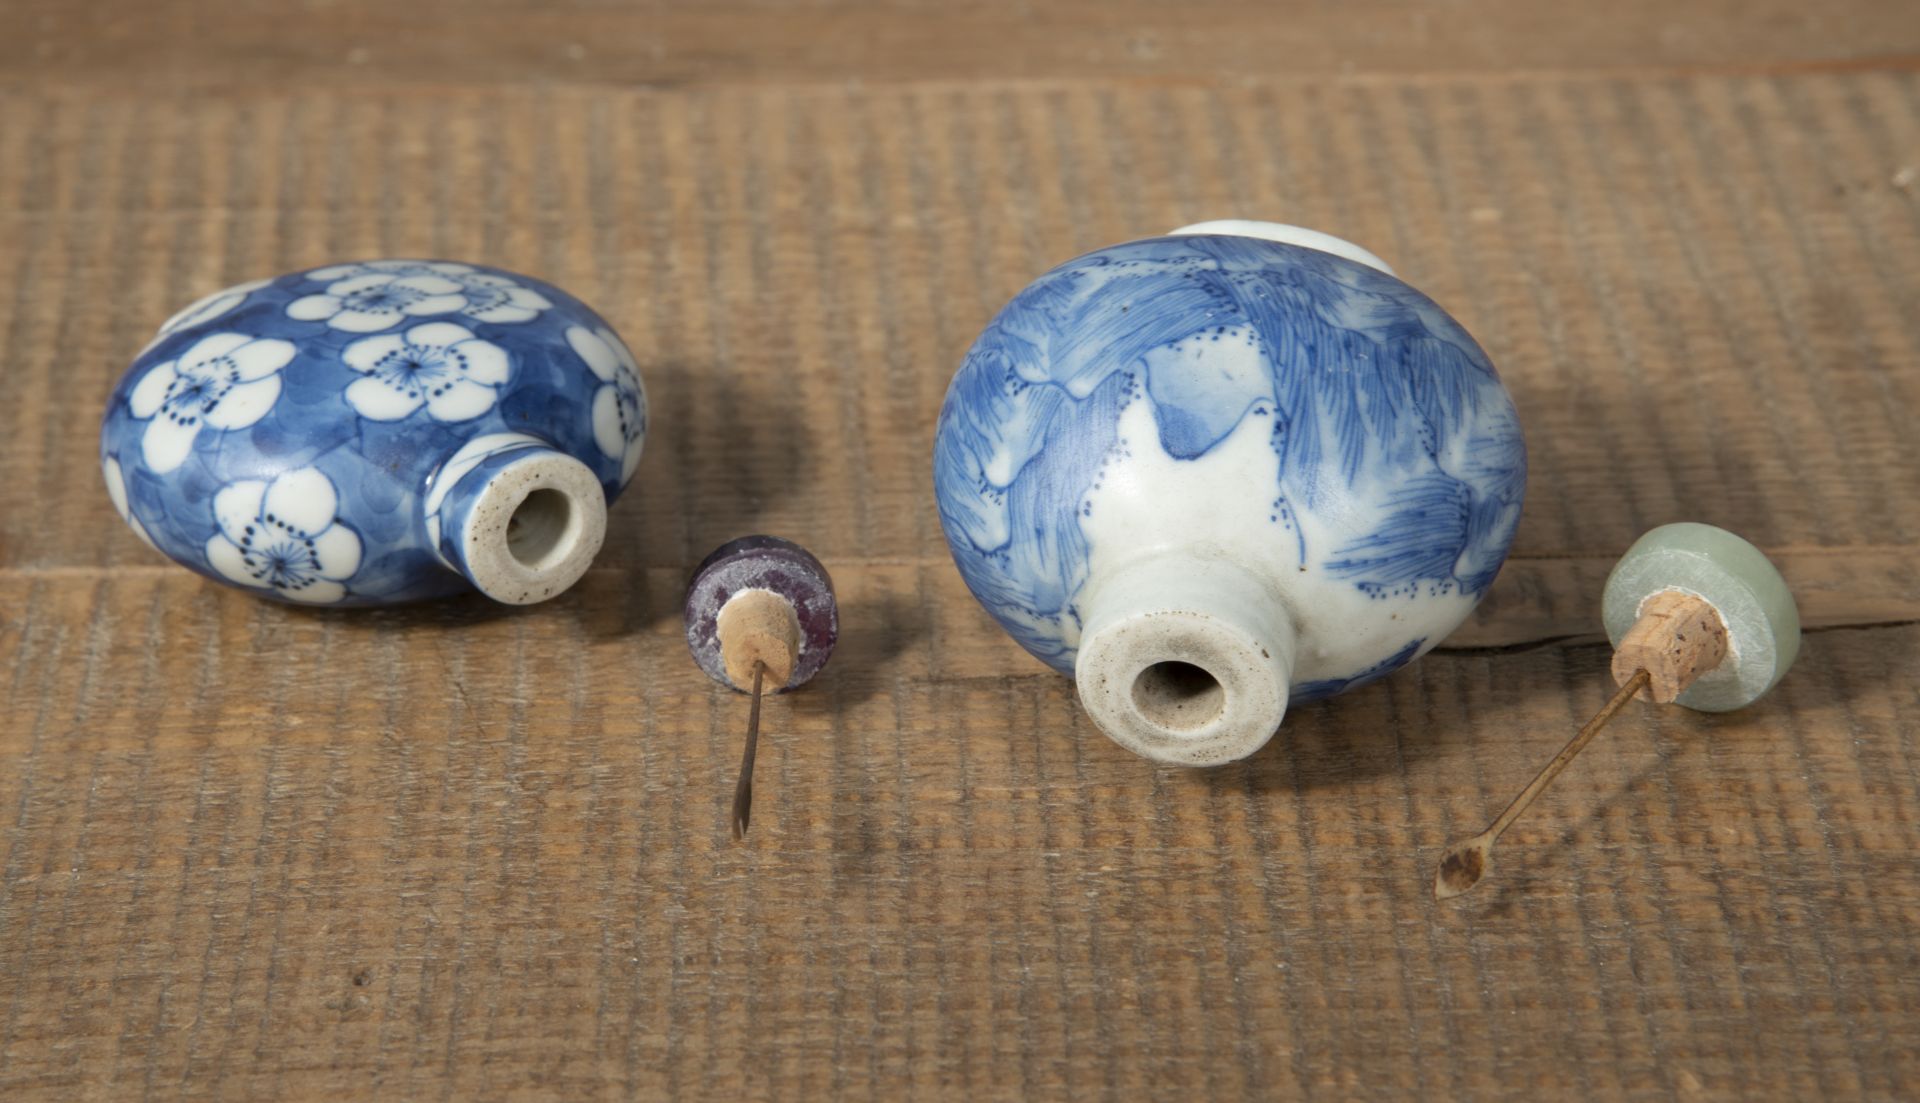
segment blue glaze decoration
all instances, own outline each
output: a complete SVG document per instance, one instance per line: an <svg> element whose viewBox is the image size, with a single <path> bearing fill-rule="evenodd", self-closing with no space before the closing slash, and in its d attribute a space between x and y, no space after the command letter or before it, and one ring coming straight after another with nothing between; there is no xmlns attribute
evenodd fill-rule
<svg viewBox="0 0 1920 1103"><path fill-rule="evenodd" d="M444 596L472 588L442 521L471 506L479 482L459 479L487 457L475 440L565 456L585 465L608 503L629 483L647 435L647 402L634 358L597 313L568 293L543 282L489 267L440 261L397 260L335 265L242 284L208 296L172 317L135 360L110 397L100 433L103 471L114 506L141 538L189 569L269 598L310 604L377 605Z"/></svg>
<svg viewBox="0 0 1920 1103"><path fill-rule="evenodd" d="M1297 684L1292 687L1291 700L1296 703L1317 700L1337 695L1381 679L1411 662L1422 650L1426 643L1426 638L1418 638L1410 641L1399 651L1371 667L1351 677L1325 679Z"/></svg>
<svg viewBox="0 0 1920 1103"><path fill-rule="evenodd" d="M1427 297L1385 271L1316 249L1253 237L1202 233L1146 239L1105 248L1065 262L1020 292L984 329L951 383L939 419L933 468L940 516L955 563L975 596L1025 649L1063 673L1072 673L1099 531L1120 532L1143 548L1177 544L1183 535L1160 530L1151 505L1127 501L1149 465L1198 471L1243 432L1265 432L1268 461L1246 471L1263 486L1257 511L1232 520L1234 557L1256 564L1303 633L1321 633L1294 667L1293 699L1335 694L1401 667L1457 624L1498 574L1517 526L1526 474L1524 443L1508 396L1483 352L1463 328ZM1140 403L1149 403L1155 440L1126 436L1122 417ZM1344 650L1334 633L1359 614L1366 640ZM1223 509L1254 490L1220 487ZM1121 507L1141 511L1123 520L1100 515Z"/></svg>

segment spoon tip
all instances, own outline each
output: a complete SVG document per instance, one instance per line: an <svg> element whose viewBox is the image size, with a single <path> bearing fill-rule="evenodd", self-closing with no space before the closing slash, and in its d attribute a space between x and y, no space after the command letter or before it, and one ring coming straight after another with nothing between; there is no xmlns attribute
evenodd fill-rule
<svg viewBox="0 0 1920 1103"><path fill-rule="evenodd" d="M1443 857L1435 874L1434 891L1436 899L1445 900L1463 894L1476 886L1485 874L1488 864L1488 855L1478 839L1449 850Z"/></svg>

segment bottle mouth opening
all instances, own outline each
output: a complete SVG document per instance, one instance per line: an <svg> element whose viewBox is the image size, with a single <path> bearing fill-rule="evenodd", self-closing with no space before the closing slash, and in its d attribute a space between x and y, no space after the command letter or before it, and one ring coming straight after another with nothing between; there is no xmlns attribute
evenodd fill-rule
<svg viewBox="0 0 1920 1103"><path fill-rule="evenodd" d="M606 501L598 479L583 463L557 451L531 448L515 454L496 469L475 473L487 480L471 492L472 504L460 526L457 566L481 592L507 604L527 604L552 598L581 579L605 540Z"/></svg>
<svg viewBox="0 0 1920 1103"><path fill-rule="evenodd" d="M1147 556L1114 569L1083 598L1084 624L1074 663L1075 686L1091 720L1109 739L1144 757L1170 765L1213 766L1247 757L1269 741L1282 721L1289 696L1295 637L1291 619L1256 577L1224 560L1171 553Z"/></svg>
<svg viewBox="0 0 1920 1103"><path fill-rule="evenodd" d="M557 488L541 487L531 491L509 517L505 536L509 552L515 561L533 572L544 571L568 556L581 537L583 526L570 496Z"/></svg>
<svg viewBox="0 0 1920 1103"><path fill-rule="evenodd" d="M1131 691L1132 702L1143 720L1175 736L1202 729L1217 719L1226 709L1226 690L1219 678L1202 666L1182 660L1164 660L1147 665L1135 677Z"/></svg>
<svg viewBox="0 0 1920 1103"><path fill-rule="evenodd" d="M1270 739L1284 715L1289 687L1285 663L1274 658L1279 640L1260 641L1213 617L1185 612L1161 611L1128 616L1083 639L1076 662L1076 683L1089 716L1106 735L1133 752L1163 763L1194 766L1217 765L1251 755Z"/></svg>

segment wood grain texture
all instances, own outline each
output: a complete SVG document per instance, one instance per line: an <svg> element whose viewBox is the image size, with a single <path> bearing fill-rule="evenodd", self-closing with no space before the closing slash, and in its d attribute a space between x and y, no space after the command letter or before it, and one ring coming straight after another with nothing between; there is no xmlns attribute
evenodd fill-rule
<svg viewBox="0 0 1920 1103"><path fill-rule="evenodd" d="M378 0L106 0L9 0L10 33L0 37L0 72L21 80L203 88L326 83L393 85L560 82L683 87L740 83L1099 78L1208 81L1370 74L1877 67L1920 63L1920 31L1905 0L1863 0L1817 5L1778 0L1680 5L1656 0L1619 0L1603 5L1542 4L1527 0L1281 2L1109 0L692 0L470 0L399 4Z"/></svg>
<svg viewBox="0 0 1920 1103"><path fill-rule="evenodd" d="M271 31L267 6L7 5L29 33L0 46L0 484L0 1092L11 1098L1407 1098L1911 1098L1920 1093L1920 258L1920 82L1896 56L1920 37L1910 7L1867 4L1748 22L1637 7L1639 56L1575 18L1426 24L1483 52L1440 63L1398 24L1311 12L1210 67L1205 20L1156 60L1107 54L1150 15L1062 4L997 58L985 57L991 8L956 5L945 42L865 60L866 84L821 82L830 49L800 24L893 42L904 7L753 8L769 22L720 57L714 9L474 7L498 23L346 69L313 60L422 21L420 9L342 2L302 9L282 54L249 54ZM946 559L929 498L933 416L953 365L989 314L1045 266L1106 242L1228 214L1283 218L1337 232L1381 253L1481 338L1517 397L1534 471L1516 554L1486 605L1442 650L1376 686L1296 712L1252 761L1208 773L1149 768L1088 727L1067 683L1020 653L972 603ZM379 253L475 258L557 281L600 307L635 347L655 404L656 432L598 565L572 594L522 611L470 600L359 615L280 609L160 563L112 515L94 460L99 403L159 319L221 283ZM1597 597L1611 560L1648 526L1682 518L1730 526L1772 553L1800 594L1809 633L1800 664L1760 706L1717 717L1633 705L1503 844L1497 877L1451 908L1430 902L1431 864L1449 841L1480 826L1608 693ZM840 653L808 690L768 704L751 844L731 845L725 819L745 708L690 663L677 617L686 572L715 544L756 529L804 541L832 568L844 603ZM1281 75L1257 52L1319 29L1376 47L1360 79L1335 79L1337 50ZM657 65L624 29L643 18L681 29ZM591 40L575 79L544 53L547 32ZM1489 75L1489 60L1533 43L1532 74Z"/></svg>

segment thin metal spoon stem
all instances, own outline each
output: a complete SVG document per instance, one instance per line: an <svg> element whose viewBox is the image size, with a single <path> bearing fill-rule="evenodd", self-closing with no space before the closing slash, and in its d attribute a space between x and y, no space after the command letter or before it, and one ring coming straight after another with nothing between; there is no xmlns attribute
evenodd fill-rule
<svg viewBox="0 0 1920 1103"><path fill-rule="evenodd" d="M733 840L739 841L744 838L750 823L752 796L752 777L755 763L759 731L764 678L767 669L765 663L756 661L746 742L733 800L731 824Z"/></svg>
<svg viewBox="0 0 1920 1103"><path fill-rule="evenodd" d="M1435 896L1445 899L1467 891L1480 881L1489 865L1488 855L1497 840L1530 806L1616 714L1641 690L1650 684L1651 673L1642 668L1625 682L1605 705L1587 722L1498 817L1480 834L1450 848L1442 858L1435 880Z"/></svg>

